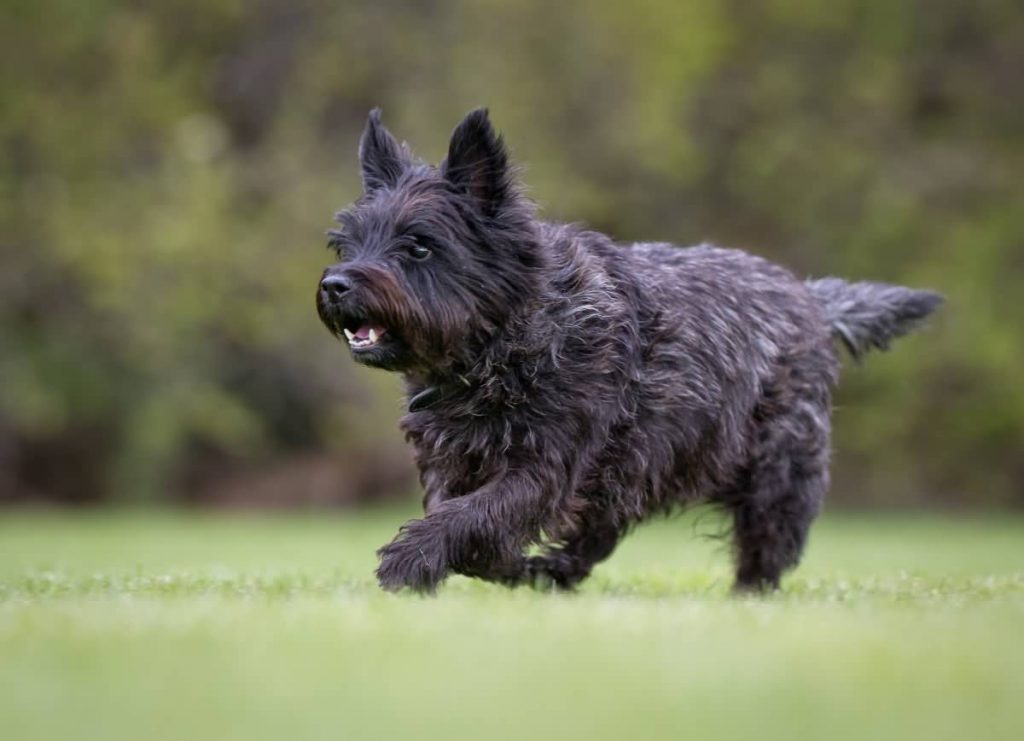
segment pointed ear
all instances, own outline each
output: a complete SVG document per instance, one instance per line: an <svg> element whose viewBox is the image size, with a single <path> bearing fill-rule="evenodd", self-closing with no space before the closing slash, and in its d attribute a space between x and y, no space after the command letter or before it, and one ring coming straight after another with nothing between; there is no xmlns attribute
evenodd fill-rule
<svg viewBox="0 0 1024 741"><path fill-rule="evenodd" d="M380 121L381 109L375 108L370 112L366 127L359 143L359 154L364 190L367 193L386 187L394 186L409 162L409 155L405 148L397 142Z"/></svg>
<svg viewBox="0 0 1024 741"><path fill-rule="evenodd" d="M477 204L486 215L493 216L514 193L506 149L502 140L495 132L490 122L487 109L482 108L470 112L454 131L450 143L448 156L443 166L444 176L452 183L463 188L473 197Z"/></svg>

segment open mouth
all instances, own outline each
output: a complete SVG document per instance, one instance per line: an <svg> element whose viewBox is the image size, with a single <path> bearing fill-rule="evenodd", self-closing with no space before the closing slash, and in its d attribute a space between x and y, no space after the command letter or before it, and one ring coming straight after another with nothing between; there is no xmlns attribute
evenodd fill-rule
<svg viewBox="0 0 1024 741"><path fill-rule="evenodd" d="M386 329L380 326L365 324L361 324L354 327L344 327L343 332L352 350L364 350L372 348L376 346L380 343L387 333Z"/></svg>

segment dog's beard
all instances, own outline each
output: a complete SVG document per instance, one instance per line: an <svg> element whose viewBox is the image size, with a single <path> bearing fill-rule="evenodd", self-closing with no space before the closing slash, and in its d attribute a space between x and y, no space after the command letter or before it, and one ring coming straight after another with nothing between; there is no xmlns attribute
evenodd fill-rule
<svg viewBox="0 0 1024 741"><path fill-rule="evenodd" d="M412 363L412 352L404 338L404 333L399 328L387 325L384 321L375 319L349 316L340 314L333 319L330 326L332 332L347 344L355 361L368 366L391 370L400 370Z"/></svg>
<svg viewBox="0 0 1024 741"><path fill-rule="evenodd" d="M372 315L367 311L330 304L318 299L317 309L322 321L331 332L348 346L355 362L372 367L395 371L403 370L415 364L414 354L407 340L407 331L388 319Z"/></svg>
<svg viewBox="0 0 1024 741"><path fill-rule="evenodd" d="M317 309L322 322L331 332L348 346L354 360L361 364L390 371L407 372L446 373L453 362L466 362L479 345L481 326L463 302L452 302L448 305L433 308L433 312L425 313L420 300L403 296L389 295L388 291L375 291L356 289L339 301L330 301L320 292L317 299Z"/></svg>
<svg viewBox="0 0 1024 741"><path fill-rule="evenodd" d="M379 327L369 327L364 325L355 331L343 331L343 337L347 341L355 361L365 365L391 371L401 371L413 364L413 355L408 346L396 330ZM376 334L376 340L369 338L371 333Z"/></svg>

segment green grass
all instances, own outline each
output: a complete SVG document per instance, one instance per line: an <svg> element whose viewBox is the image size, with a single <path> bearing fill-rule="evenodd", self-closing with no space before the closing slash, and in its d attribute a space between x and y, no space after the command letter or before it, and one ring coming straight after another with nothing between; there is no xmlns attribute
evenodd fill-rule
<svg viewBox="0 0 1024 741"><path fill-rule="evenodd" d="M804 565L786 581L783 593L767 599L729 598L726 546L700 534L715 531L714 521L689 518L653 523L638 530L576 595L513 591L453 578L436 599L381 594L371 580L375 548L389 538L403 514L386 512L347 516L293 517L25 513L0 516L0 739L51 739L592 739L709 738L736 739L1024 739L1024 519L831 516L817 525Z"/></svg>

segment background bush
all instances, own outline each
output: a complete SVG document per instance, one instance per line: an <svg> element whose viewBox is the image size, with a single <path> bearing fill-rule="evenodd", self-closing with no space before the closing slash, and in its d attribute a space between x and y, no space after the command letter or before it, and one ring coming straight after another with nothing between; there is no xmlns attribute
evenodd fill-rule
<svg viewBox="0 0 1024 741"><path fill-rule="evenodd" d="M488 104L548 218L584 221L623 240L713 241L758 251L807 275L833 274L935 287L949 302L930 330L846 373L837 401L835 500L849 504L1024 505L1024 313L1018 304L1024 283L1024 150L1024 12L1017 0L773 0L757 3L711 0L466 1L174 0L5 0L0 18L0 500L333 503L413 491L407 456L394 426L402 405L396 379L355 368L319 325L312 304L331 214L359 193L354 149L368 109L380 104L390 128L432 161L442 157L450 130L467 109Z"/></svg>

